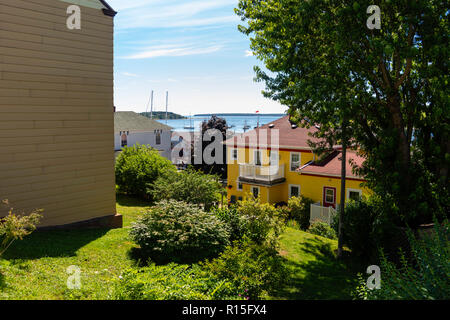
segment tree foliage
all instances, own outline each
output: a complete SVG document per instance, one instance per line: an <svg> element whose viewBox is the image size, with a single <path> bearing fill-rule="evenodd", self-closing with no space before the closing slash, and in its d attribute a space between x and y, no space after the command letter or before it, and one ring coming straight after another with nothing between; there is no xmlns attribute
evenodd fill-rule
<svg viewBox="0 0 450 320"><path fill-rule="evenodd" d="M217 145L221 148L221 154L216 154L216 150L212 150L211 155L213 157L221 158L216 163L210 164L205 163L204 160L205 149L212 144L217 143L215 136L209 134L208 131L212 129L217 130L221 133L222 137L220 142L225 141L227 136L227 123L225 119L213 115L209 120L203 121L201 126L202 142L201 151L202 149L202 163L197 165L194 160L195 168L209 174L215 174L219 176L224 179L226 179L227 175L226 146L221 144Z"/></svg>
<svg viewBox="0 0 450 320"><path fill-rule="evenodd" d="M294 120L308 119L307 125L317 124L321 127L317 135L325 138L338 137L344 118L348 123L348 135L352 137L351 143L360 149L367 160L358 172L368 178L368 186L389 203L396 223L414 225L431 221L432 214L443 215L448 212L450 148L449 53L449 35L448 2L437 0L401 1L384 0L377 3L381 9L381 30L370 30L365 26L369 16L365 11L374 1L324 0L240 0L236 13L247 23L238 29L250 37L252 50L270 72L255 66L256 79L266 83L265 95L290 107L289 112Z"/></svg>
<svg viewBox="0 0 450 320"><path fill-rule="evenodd" d="M159 200L168 199L173 199L203 206L206 211L209 211L217 200L223 188L217 176L205 174L190 167L187 170L179 172L171 172L161 176L155 181L153 194L155 199Z"/></svg>
<svg viewBox="0 0 450 320"><path fill-rule="evenodd" d="M17 240L22 240L26 236L30 234L36 229L36 225L41 221L42 215L41 214L43 210L34 210L28 215L23 214L25 213L17 214L15 213L13 208L8 209L8 215L0 219L0 256L10 247L13 242ZM2 205L9 206L9 203L6 199L1 202Z"/></svg>
<svg viewBox="0 0 450 320"><path fill-rule="evenodd" d="M154 182L161 176L175 171L175 168L170 161L160 155L158 151L146 145L137 144L131 147L125 147L116 159L115 172L116 183L118 186L120 192L139 197L150 199Z"/></svg>

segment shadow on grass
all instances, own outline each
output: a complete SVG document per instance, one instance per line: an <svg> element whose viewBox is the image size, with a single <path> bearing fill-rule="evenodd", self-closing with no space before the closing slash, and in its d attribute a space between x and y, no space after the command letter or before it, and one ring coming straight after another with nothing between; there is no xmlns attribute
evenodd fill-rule
<svg viewBox="0 0 450 320"><path fill-rule="evenodd" d="M38 259L44 257L68 257L75 256L77 251L78 250L91 242L100 238L106 234L111 229L88 229L84 230L69 230L47 231L37 231L23 239L24 240L14 242L8 250L3 256L4 259L11 260L15 260Z"/></svg>
<svg viewBox="0 0 450 320"><path fill-rule="evenodd" d="M135 247L130 249L127 253L128 258L135 261L136 265L139 267L144 267L149 265L153 263L158 266L162 265L166 265L171 263L184 264L194 264L198 263L207 259L212 259L217 258L219 254L214 255L210 256L194 255L195 254L187 255L183 254L165 255L159 255L149 254L143 250L139 247Z"/></svg>
<svg viewBox="0 0 450 320"><path fill-rule="evenodd" d="M116 200L117 204L118 204L125 207L144 207L153 205L153 203L152 202L143 200L138 198L125 195L121 194L117 194L116 196Z"/></svg>
<svg viewBox="0 0 450 320"><path fill-rule="evenodd" d="M285 258L285 265L290 271L290 277L285 285L272 294L278 299L299 300L348 300L352 299L351 292L357 287L356 274L356 265L346 257L341 260L337 260L330 243L315 238L313 239L306 239L298 250L302 250L307 254L311 254L315 256L315 260L300 262L289 260Z"/></svg>

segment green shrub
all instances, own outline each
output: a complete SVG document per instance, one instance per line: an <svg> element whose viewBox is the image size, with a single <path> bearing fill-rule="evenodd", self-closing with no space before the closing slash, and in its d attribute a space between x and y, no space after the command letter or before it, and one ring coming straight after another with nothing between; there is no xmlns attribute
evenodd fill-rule
<svg viewBox="0 0 450 320"><path fill-rule="evenodd" d="M270 204L266 203L262 204L259 199L255 199L254 197L249 197L244 200L238 202L237 210L242 218L242 229L244 230L244 234L253 242L260 245L265 244L272 246L276 246L279 236L283 230L285 218L280 211Z"/></svg>
<svg viewBox="0 0 450 320"><path fill-rule="evenodd" d="M418 300L448 300L450 297L450 247L449 243L450 233L450 226L447 220L441 226L435 221L434 233L420 237L414 235L412 231L408 230L408 239L411 250L411 259L407 259L404 254L401 254L402 259L400 268L386 258L382 252L380 265L381 273L381 288L377 290L369 290L366 286L365 282L360 274L360 284L356 291L356 298L374 300L390 300L395 299Z"/></svg>
<svg viewBox="0 0 450 320"><path fill-rule="evenodd" d="M239 298L236 289L229 283L205 272L196 265L191 266L171 264L164 266L157 266L153 264L147 267L139 269L130 269L124 272L119 280L115 281L114 289L112 299L121 300L230 300Z"/></svg>
<svg viewBox="0 0 450 320"><path fill-rule="evenodd" d="M355 202L351 202L346 206L343 221L343 243L352 251L352 255L360 258L364 260L378 261L378 257L379 247L383 246L391 252L398 251L397 246L398 242L396 239L399 235L399 231L389 218L389 214L380 198L374 196Z"/></svg>
<svg viewBox="0 0 450 320"><path fill-rule="evenodd" d="M131 238L140 246L144 256L159 262L175 261L180 262L192 262L218 255L229 242L229 232L227 226L214 215L201 210L198 206L173 200L165 201L159 203L136 222L132 226L130 233Z"/></svg>
<svg viewBox="0 0 450 320"><path fill-rule="evenodd" d="M307 231L307 232L327 238L335 240L337 237L335 230L329 225L326 223L319 221L315 221L317 222L313 222Z"/></svg>
<svg viewBox="0 0 450 320"><path fill-rule="evenodd" d="M180 172L171 172L170 174L159 177L154 186L153 194L156 200L172 199L200 205L204 206L205 210L209 211L210 209L218 199L223 189L218 177L214 175L205 174L192 168L188 168L187 170Z"/></svg>
<svg viewBox="0 0 450 320"><path fill-rule="evenodd" d="M151 191L157 178L169 172L175 171L175 168L170 161L160 155L158 151L149 146L136 144L138 145L130 147L125 147L116 159L115 170L115 177L119 192L122 193L147 199L151 199Z"/></svg>
<svg viewBox="0 0 450 320"><path fill-rule="evenodd" d="M301 230L307 230L310 225L310 206L315 203L312 199L302 196L298 197L291 197L288 202L287 209L288 214L288 218L296 221L299 225Z"/></svg>
<svg viewBox="0 0 450 320"><path fill-rule="evenodd" d="M35 210L28 215L25 215L23 212L19 215L15 214L13 208L10 208L7 216L0 218L0 256L6 251L15 240L22 240L26 236L32 233L36 228L36 226L42 218L41 214L42 210ZM9 207L9 204L7 200L3 200L2 204Z"/></svg>
<svg viewBox="0 0 450 320"><path fill-rule="evenodd" d="M256 244L250 241L244 240L240 242L235 242L233 246L229 246L218 258L201 264L207 271L215 275L220 279L225 281L231 283L232 287L237 289L240 295L245 298L254 300L266 298L269 294L282 287L288 277L288 272L283 263L283 259L274 248Z"/></svg>
<svg viewBox="0 0 450 320"><path fill-rule="evenodd" d="M238 241L242 239L246 233L247 229L247 222L244 216L239 213L238 207L235 205L230 207L216 208L213 212L217 217L227 225L230 232L230 242Z"/></svg>

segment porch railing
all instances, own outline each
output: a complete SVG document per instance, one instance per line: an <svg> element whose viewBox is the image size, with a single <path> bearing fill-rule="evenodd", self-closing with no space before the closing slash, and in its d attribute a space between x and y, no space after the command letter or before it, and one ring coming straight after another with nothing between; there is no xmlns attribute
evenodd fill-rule
<svg viewBox="0 0 450 320"><path fill-rule="evenodd" d="M269 183L285 178L285 165L260 166L249 164L240 164L239 167L239 177L244 179L257 181L261 181Z"/></svg>
<svg viewBox="0 0 450 320"><path fill-rule="evenodd" d="M317 204L312 204L310 210L310 223L312 223L316 221L320 221L329 224L330 226L332 222L334 217L336 216L337 212L333 207L324 207Z"/></svg>

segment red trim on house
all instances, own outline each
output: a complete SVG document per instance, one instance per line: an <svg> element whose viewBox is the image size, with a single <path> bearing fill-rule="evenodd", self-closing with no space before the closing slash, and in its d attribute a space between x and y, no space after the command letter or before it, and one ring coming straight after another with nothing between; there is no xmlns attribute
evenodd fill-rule
<svg viewBox="0 0 450 320"><path fill-rule="evenodd" d="M323 188L323 205L324 207L328 207L333 206L331 207L336 208L336 203L337 191L335 187L331 187L325 186ZM333 204L326 202L326 190L329 189L330 189L334 191L334 199Z"/></svg>

